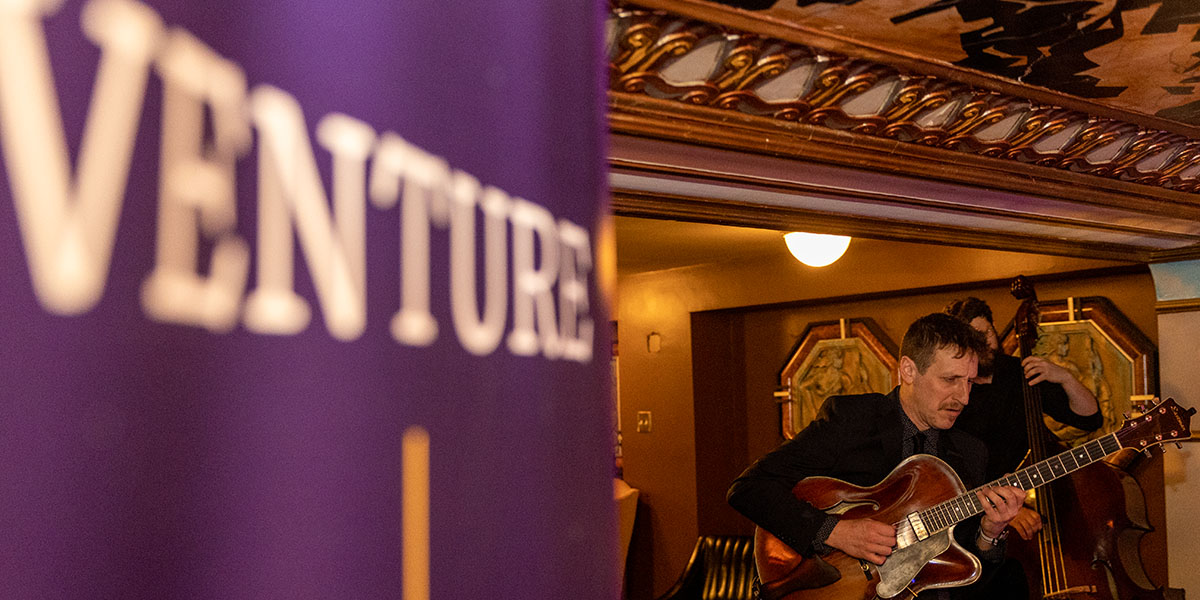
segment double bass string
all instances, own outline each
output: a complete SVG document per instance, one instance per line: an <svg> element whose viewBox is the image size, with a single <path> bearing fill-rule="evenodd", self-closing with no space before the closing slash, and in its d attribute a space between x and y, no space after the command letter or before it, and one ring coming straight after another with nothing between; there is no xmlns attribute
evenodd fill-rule
<svg viewBox="0 0 1200 600"><path fill-rule="evenodd" d="M1041 572L1042 598L1050 598L1069 588L1066 581L1066 566L1062 554L1061 534L1057 516L1052 484L1034 492L1034 507L1044 520L1042 531L1037 534ZM1037 463L1047 458L1048 454L1045 425L1042 420L1042 402L1040 391L1029 384L1022 369L1022 388L1025 406L1025 421L1030 451L1030 463ZM1036 307L1036 295L1029 289L1030 296L1026 298L1018 311L1017 324L1019 355L1022 360L1033 355L1033 349L1038 337L1038 315Z"/></svg>
<svg viewBox="0 0 1200 600"><path fill-rule="evenodd" d="M1044 519L1044 527L1038 534L1038 541L1042 576L1041 581L1043 597L1051 597L1058 591L1066 588L1065 568L1061 553L1060 534L1053 495L1053 485L1048 485L1034 492L1036 510ZM1026 384L1023 388L1026 407L1026 428L1029 438L1031 462L1039 462L1046 458L1047 452L1040 419L1041 413L1041 399L1038 390Z"/></svg>

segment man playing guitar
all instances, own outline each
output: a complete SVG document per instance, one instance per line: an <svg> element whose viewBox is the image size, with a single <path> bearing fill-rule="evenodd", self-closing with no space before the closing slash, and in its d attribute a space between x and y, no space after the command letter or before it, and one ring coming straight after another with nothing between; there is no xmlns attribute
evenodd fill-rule
<svg viewBox="0 0 1200 600"><path fill-rule="evenodd" d="M862 563L862 576L872 579L872 565L883 565L897 546L897 524L868 518L842 518L836 511L824 510L796 497L797 483L812 478L831 478L856 486L868 487L879 483L911 455L934 455L949 465L969 489L986 483L987 449L977 438L951 427L968 402L972 379L976 376L979 356L988 351L984 339L965 322L938 312L918 319L909 328L902 341L899 367L900 385L886 395L876 393L828 397L815 419L792 439L756 462L734 481L728 493L729 503L759 527L809 562L801 566L824 565L818 557L837 551ZM1026 491L1014 486L983 487L975 494L982 516L972 517L952 528L955 545L976 555L985 566L998 564L1004 555L1003 532L1022 506ZM920 597L957 597L959 587L980 577L976 570L964 581L950 581L929 586L936 589ZM767 598L787 598L796 588L772 590L768 580L760 593Z"/></svg>

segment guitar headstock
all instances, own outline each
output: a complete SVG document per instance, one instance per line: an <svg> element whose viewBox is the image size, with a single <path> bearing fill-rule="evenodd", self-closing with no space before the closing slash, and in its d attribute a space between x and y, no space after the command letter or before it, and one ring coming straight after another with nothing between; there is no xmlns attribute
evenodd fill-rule
<svg viewBox="0 0 1200 600"><path fill-rule="evenodd" d="M1146 410L1141 416L1125 420L1121 429L1115 434L1122 447L1141 450L1170 441L1177 441L1190 438L1190 416L1196 412L1195 408L1182 408L1173 399L1169 398Z"/></svg>

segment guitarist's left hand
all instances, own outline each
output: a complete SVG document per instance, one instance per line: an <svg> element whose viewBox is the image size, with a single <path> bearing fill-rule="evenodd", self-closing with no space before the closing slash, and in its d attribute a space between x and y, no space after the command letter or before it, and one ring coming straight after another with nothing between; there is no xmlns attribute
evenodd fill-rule
<svg viewBox="0 0 1200 600"><path fill-rule="evenodd" d="M984 511L984 515L980 524L981 531L990 538L995 538L1000 535L1021 509L1026 495L1026 491L1014 486L985 487L976 492Z"/></svg>

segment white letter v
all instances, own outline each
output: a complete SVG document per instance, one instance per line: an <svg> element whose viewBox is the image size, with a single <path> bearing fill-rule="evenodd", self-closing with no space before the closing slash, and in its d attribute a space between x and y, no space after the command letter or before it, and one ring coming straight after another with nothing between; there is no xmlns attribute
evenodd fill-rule
<svg viewBox="0 0 1200 600"><path fill-rule="evenodd" d="M77 177L73 180L41 19L43 12L51 12L60 3L55 0L11 0L0 2L0 138L36 297L49 312L67 315L87 312L100 300L107 277L151 60L164 34L161 19L151 8L131 0L94 0L83 8L83 31L102 51L79 154Z"/></svg>

